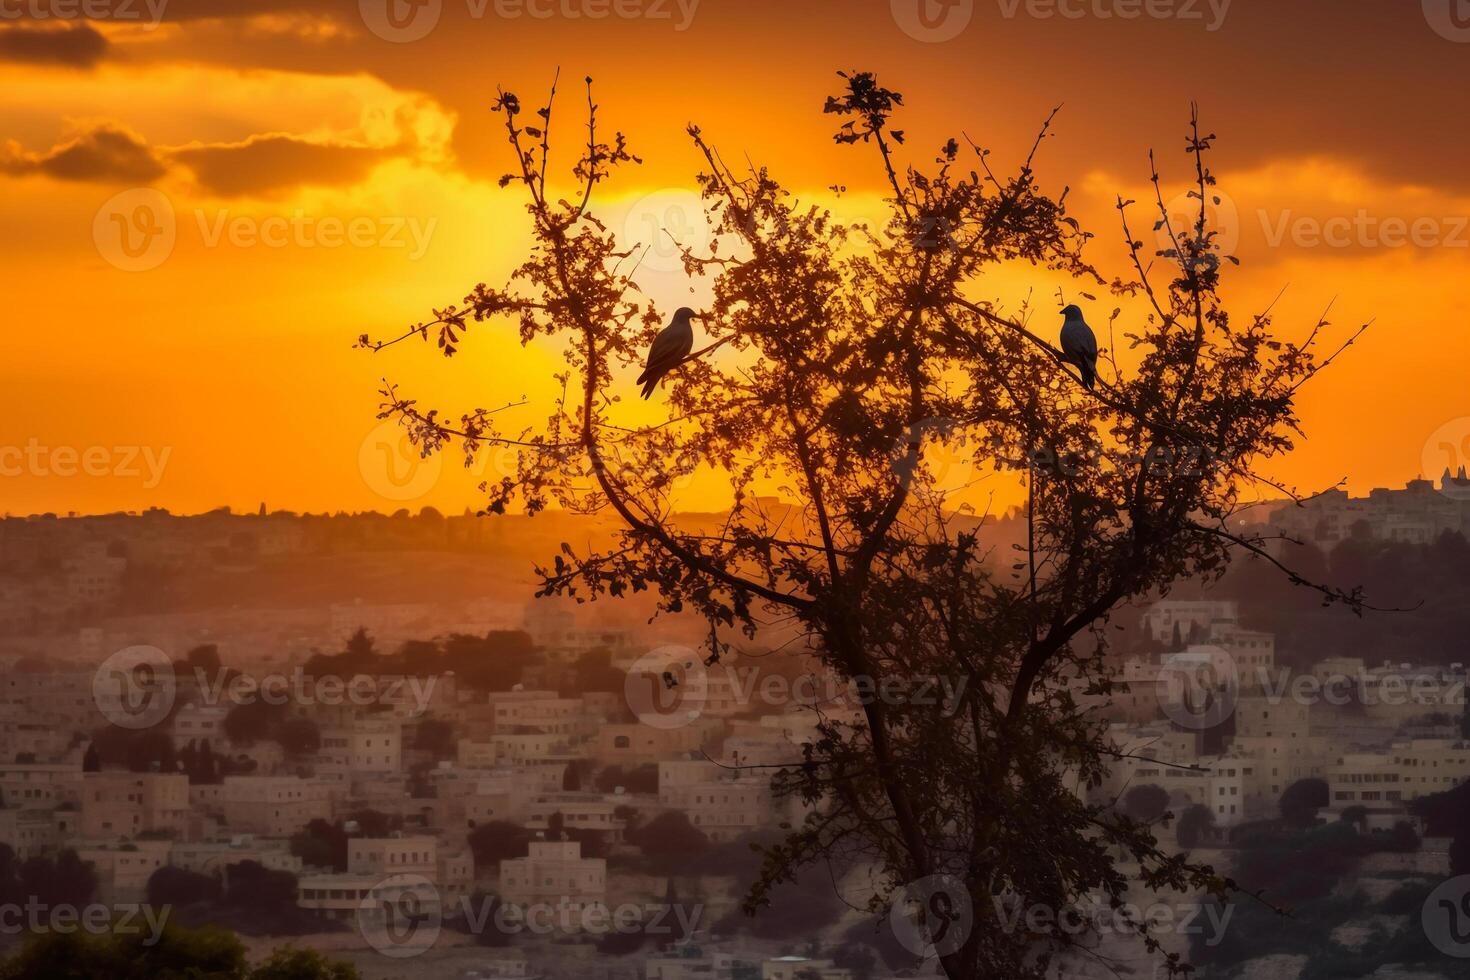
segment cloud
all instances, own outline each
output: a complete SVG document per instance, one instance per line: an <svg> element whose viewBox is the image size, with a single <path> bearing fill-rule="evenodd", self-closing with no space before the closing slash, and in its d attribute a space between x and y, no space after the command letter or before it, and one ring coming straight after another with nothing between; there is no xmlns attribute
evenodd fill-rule
<svg viewBox="0 0 1470 980"><path fill-rule="evenodd" d="M241 142L192 146L171 151L169 156L191 169L201 184L211 192L231 196L269 193L306 185L334 185L355 183L363 179L378 163L395 154L395 149L342 142L315 142L284 134L255 135Z"/></svg>
<svg viewBox="0 0 1470 980"><path fill-rule="evenodd" d="M39 174L66 181L110 182L139 184L151 182L164 174L166 169L141 137L111 124L105 123L43 153L27 153L13 140L0 149L0 173L22 176Z"/></svg>
<svg viewBox="0 0 1470 980"><path fill-rule="evenodd" d="M23 63L60 65L82 68L91 68L107 54L110 44L103 35L87 24L62 29L16 26L0 31L0 60Z"/></svg>

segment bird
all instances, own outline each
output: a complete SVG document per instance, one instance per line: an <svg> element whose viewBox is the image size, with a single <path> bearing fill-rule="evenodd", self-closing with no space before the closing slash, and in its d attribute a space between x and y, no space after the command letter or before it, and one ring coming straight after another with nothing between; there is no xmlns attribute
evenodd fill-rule
<svg viewBox="0 0 1470 980"><path fill-rule="evenodd" d="M1077 305L1069 305L1062 310L1064 321L1060 334L1060 346L1066 360L1080 368L1083 385L1090 390L1094 387L1098 354L1097 340L1093 331L1084 320L1082 310Z"/></svg>
<svg viewBox="0 0 1470 980"><path fill-rule="evenodd" d="M693 345L693 332L691 320L704 318L687 307L681 307L675 311L669 324L658 334L650 348L644 369L635 383L644 385L641 398L648 399L662 378L680 364L691 352Z"/></svg>

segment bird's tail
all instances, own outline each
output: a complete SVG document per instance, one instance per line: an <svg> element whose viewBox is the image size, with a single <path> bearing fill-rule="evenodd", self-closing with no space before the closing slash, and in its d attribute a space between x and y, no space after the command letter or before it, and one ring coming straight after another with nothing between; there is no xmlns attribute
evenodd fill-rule
<svg viewBox="0 0 1470 980"><path fill-rule="evenodd" d="M645 400L650 398L658 383L659 378L655 376L648 379L644 385L641 396ZM645 371L644 374L639 376L638 382L642 383L649 372Z"/></svg>
<svg viewBox="0 0 1470 980"><path fill-rule="evenodd" d="M1095 365L1083 359L1081 365L1081 375L1083 384L1089 390L1093 390L1096 377Z"/></svg>

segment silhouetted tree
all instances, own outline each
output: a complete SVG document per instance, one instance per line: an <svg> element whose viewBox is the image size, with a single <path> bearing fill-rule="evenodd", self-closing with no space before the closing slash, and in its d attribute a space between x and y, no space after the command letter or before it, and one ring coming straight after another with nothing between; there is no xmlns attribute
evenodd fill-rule
<svg viewBox="0 0 1470 980"><path fill-rule="evenodd" d="M1194 848L1215 828L1215 815L1208 806L1193 804L1185 809L1179 819L1176 829L1177 838L1180 846L1186 848Z"/></svg>
<svg viewBox="0 0 1470 980"><path fill-rule="evenodd" d="M146 888L148 904L158 907L185 905L219 899L221 888L219 880L210 875L202 874L166 864L158 869L149 877Z"/></svg>
<svg viewBox="0 0 1470 980"><path fill-rule="evenodd" d="M1168 809L1169 793L1161 787L1153 784L1141 784L1129 788L1123 797L1122 804L1124 812L1134 819L1146 823L1152 823L1160 819Z"/></svg>
<svg viewBox="0 0 1470 980"><path fill-rule="evenodd" d="M468 842L478 868L488 867L508 858L525 856L532 835L523 826L503 821L489 821L474 828L468 835Z"/></svg>
<svg viewBox="0 0 1470 980"><path fill-rule="evenodd" d="M668 810L656 816L643 825L627 831L627 840L638 847L645 856L661 867L672 867L683 861L698 855L709 847L708 837L692 824L686 814L679 810Z"/></svg>
<svg viewBox="0 0 1470 980"><path fill-rule="evenodd" d="M224 902L229 905L257 911L277 912L284 908L295 908L297 889L297 877L289 872L269 869L254 860L247 860L226 866Z"/></svg>
<svg viewBox="0 0 1470 980"><path fill-rule="evenodd" d="M488 446L517 452L514 472L486 485L485 510L499 514L512 504L614 514L624 531L609 550L589 553L567 545L541 570L541 593L595 598L653 591L663 612L691 612L708 627L706 658L713 663L773 619L790 625L836 675L872 683L933 675L962 676L970 693L962 706L866 698L859 723L822 718L798 765L773 771L776 793L823 803L767 856L744 907L754 914L797 869L838 856L878 868L886 885L947 873L967 892L978 920L963 944L940 957L949 978L1034 976L1037 945L1069 943L1060 928L1004 928L988 898L1002 880L1031 903L1060 909L1089 891L1120 901L1128 882L1113 862L1123 852L1156 888L1224 892L1229 884L1210 868L1172 860L1147 829L1073 793L1074 780L1097 783L1113 758L1105 734L1069 693L1073 680L1107 674L1108 616L1123 603L1192 577L1215 579L1240 552L1280 565L1262 536L1233 521L1259 461L1292 449L1297 391L1336 354L1318 355L1325 321L1296 343L1272 333L1270 311L1233 318L1219 293L1225 260L1207 216L1215 181L1205 159L1215 139L1192 120L1187 145L1199 212L1181 225L1155 200L1161 247L1149 257L1118 200L1130 279L1103 277L1082 253L1091 237L1038 182L1030 156L1015 176L996 175L978 146L967 167L957 138L903 162L900 95L855 71L823 108L838 120L836 142L872 148L887 189L885 220L853 226L791 196L766 169L731 170L695 125L690 128L713 246L681 250L686 272L712 280L703 323L709 341L669 373L666 421L623 416L620 396L667 318L639 297L634 250L588 211L595 190L633 157L621 135L605 136L589 87L585 150L573 167L577 193L549 192L551 100L530 119L512 92L496 99L515 161L503 184L518 184L529 200L532 244L506 289L483 284L392 339L359 341L373 351L418 336L454 355L484 320L509 318L523 342L553 345L566 353L565 381L543 427L504 434L495 410L431 411L387 384L381 409L426 453L457 441L470 458ZM1087 389L1055 345L1032 330L1030 303L1007 313L993 299L986 274L1014 261L1073 280L1066 298L1107 290L1133 308L1108 319L1098 385ZM1026 545L1001 561L936 460L948 455L965 474L990 474L1025 499ZM677 492L697 460L728 480L732 509L706 526L675 520ZM1292 576L1321 600L1363 609L1362 594ZM788 504L761 491L779 484Z"/></svg>
<svg viewBox="0 0 1470 980"><path fill-rule="evenodd" d="M1283 792L1279 802L1279 809L1283 819L1293 826L1309 826L1315 821L1318 810L1329 805L1329 792L1327 784L1324 780L1316 778L1305 778L1290 784Z"/></svg>

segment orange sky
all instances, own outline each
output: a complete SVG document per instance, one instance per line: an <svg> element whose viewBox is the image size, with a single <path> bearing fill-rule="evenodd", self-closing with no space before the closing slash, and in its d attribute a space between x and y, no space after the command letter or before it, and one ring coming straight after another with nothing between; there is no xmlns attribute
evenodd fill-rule
<svg viewBox="0 0 1470 980"><path fill-rule="evenodd" d="M414 8L391 0L92 0L93 20L57 19L82 5L64 0L0 0L0 249L4 249L5 355L0 361L0 510L14 514L165 507L187 513L223 504L313 510L475 505L477 480L452 461L415 465L374 425L378 380L386 375L429 403L454 412L528 397L527 422L548 402L556 351L520 348L510 331L479 331L451 363L416 345L373 356L349 348L358 333L385 334L509 270L526 241L520 199L494 184L509 162L488 106L499 84L537 101L558 65L568 108L584 73L595 76L605 124L623 130L645 165L623 171L593 206L607 222L644 241L655 226L697 235L690 192L697 161L682 128L696 120L729 159L749 155L814 201L835 181L851 188L840 210L873 214L881 173L863 149L835 146L820 106L838 68L869 68L908 98L903 127L918 163L960 130L1015 162L1052 105L1066 103L1038 168L1046 190L1070 184L1072 209L1097 236L1091 256L1107 273L1125 273L1113 197L1147 194L1147 150L1157 149L1171 195L1187 176L1182 133L1192 98L1220 140L1214 162L1243 264L1228 285L1233 310L1246 315L1287 285L1276 323L1300 337L1330 300L1340 330L1376 317L1374 329L1302 397L1307 440L1274 474L1310 490L1346 477L1354 492L1401 481L1470 451L1470 396L1457 295L1470 263L1470 131L1462 121L1470 39L1443 3L1225 0L785 0L426 0ZM640 275L645 290L665 306L690 296L682 277L656 253ZM995 277L985 290L1013 305L1034 287L1041 310L1054 283L1021 268ZM721 504L712 482L692 486L689 507Z"/></svg>

